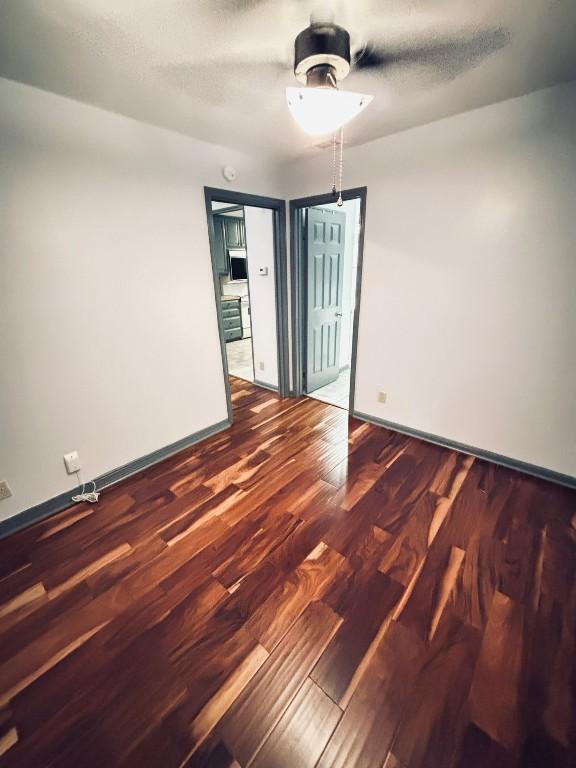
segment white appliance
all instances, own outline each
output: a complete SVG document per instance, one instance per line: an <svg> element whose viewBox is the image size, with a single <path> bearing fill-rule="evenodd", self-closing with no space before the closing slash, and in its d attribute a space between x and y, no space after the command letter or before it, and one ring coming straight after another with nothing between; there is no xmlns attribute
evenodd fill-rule
<svg viewBox="0 0 576 768"><path fill-rule="evenodd" d="M246 295L241 298L241 315L243 331L243 337L246 338L251 336L251 325L250 308L249 297L250 296Z"/></svg>

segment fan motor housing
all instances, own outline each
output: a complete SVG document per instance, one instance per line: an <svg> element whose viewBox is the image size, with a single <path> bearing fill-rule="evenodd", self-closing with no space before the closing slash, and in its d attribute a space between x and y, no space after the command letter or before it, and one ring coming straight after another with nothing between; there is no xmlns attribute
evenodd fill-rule
<svg viewBox="0 0 576 768"><path fill-rule="evenodd" d="M329 23L313 23L297 35L295 42L295 53L294 72L297 79L306 85L308 72L315 67L328 66L332 68L336 80L342 80L347 76L350 70L350 35L343 27Z"/></svg>

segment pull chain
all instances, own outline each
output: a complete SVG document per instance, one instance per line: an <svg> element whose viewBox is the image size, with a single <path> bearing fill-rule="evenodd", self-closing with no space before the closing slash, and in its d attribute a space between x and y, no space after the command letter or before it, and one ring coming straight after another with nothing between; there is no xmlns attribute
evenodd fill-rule
<svg viewBox="0 0 576 768"><path fill-rule="evenodd" d="M337 193L336 188L336 133L334 133L333 138L332 170L332 194L335 198Z"/></svg>
<svg viewBox="0 0 576 768"><path fill-rule="evenodd" d="M344 130L341 126L339 135L340 153L337 172L337 143L336 132L333 136L332 169L332 193L335 198L338 192L337 204L340 208L343 204L342 193L343 165L343 154ZM337 185L337 173L338 175L338 188Z"/></svg>
<svg viewBox="0 0 576 768"><path fill-rule="evenodd" d="M343 153L344 133L344 129L345 128L341 127L340 132L340 149L339 172L339 194L337 204L340 208L343 204L342 193L343 165Z"/></svg>

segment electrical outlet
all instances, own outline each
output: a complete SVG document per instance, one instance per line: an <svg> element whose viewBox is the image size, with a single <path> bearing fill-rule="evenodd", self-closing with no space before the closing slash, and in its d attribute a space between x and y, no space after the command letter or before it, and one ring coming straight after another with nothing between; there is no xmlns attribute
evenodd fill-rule
<svg viewBox="0 0 576 768"><path fill-rule="evenodd" d="M2 480L0 483L0 501L12 497L12 492L6 480Z"/></svg>
<svg viewBox="0 0 576 768"><path fill-rule="evenodd" d="M260 371L264 371L264 362L260 361L259 364L259 369Z"/></svg>
<svg viewBox="0 0 576 768"><path fill-rule="evenodd" d="M68 474L73 474L81 469L81 465L78 452L73 450L72 452L65 454L63 458L66 468Z"/></svg>
<svg viewBox="0 0 576 768"><path fill-rule="evenodd" d="M378 398L377 399L379 403L385 403L387 398L387 393L382 391L381 390L378 394Z"/></svg>

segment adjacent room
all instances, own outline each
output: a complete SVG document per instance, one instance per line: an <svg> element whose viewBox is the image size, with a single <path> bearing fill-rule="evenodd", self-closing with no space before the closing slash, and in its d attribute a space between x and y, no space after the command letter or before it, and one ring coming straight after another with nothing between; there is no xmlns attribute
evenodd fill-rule
<svg viewBox="0 0 576 768"><path fill-rule="evenodd" d="M205 190L209 199L208 226L211 237L210 248L221 334L220 338L224 361L229 375L274 391L279 391L280 352L281 344L278 327L278 299L280 279L276 267L281 257L275 235L275 206L283 206L283 202L248 196L233 196L253 203L249 205L223 203L211 198L226 196L225 192Z"/></svg>
<svg viewBox="0 0 576 768"><path fill-rule="evenodd" d="M249 381L254 382L254 367L252 343L248 259L246 244L244 210L242 206L229 206L224 203L212 202L215 251L215 260L219 277L220 305L228 368L230 374Z"/></svg>
<svg viewBox="0 0 576 768"><path fill-rule="evenodd" d="M324 0L50 0L4 0L0 5L0 762L1 768L571 768L576 765L576 7L574 0Z"/></svg>

